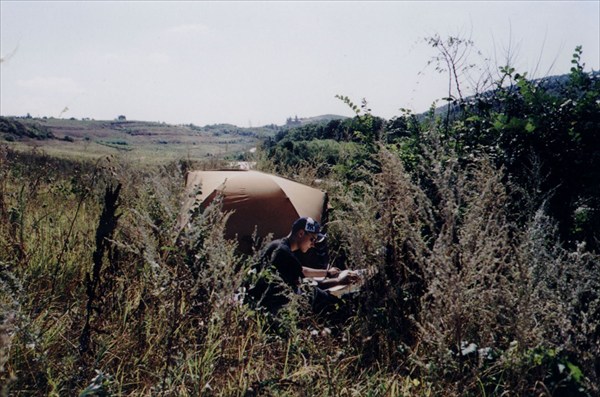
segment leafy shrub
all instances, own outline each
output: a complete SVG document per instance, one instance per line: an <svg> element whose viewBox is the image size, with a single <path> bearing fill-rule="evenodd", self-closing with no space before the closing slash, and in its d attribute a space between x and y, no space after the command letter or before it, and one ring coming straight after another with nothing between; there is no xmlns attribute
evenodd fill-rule
<svg viewBox="0 0 600 397"><path fill-rule="evenodd" d="M23 123L13 118L1 117L0 115L0 132L8 134L14 138L22 138L24 137L36 139L51 139L55 138L49 128L38 123Z"/></svg>

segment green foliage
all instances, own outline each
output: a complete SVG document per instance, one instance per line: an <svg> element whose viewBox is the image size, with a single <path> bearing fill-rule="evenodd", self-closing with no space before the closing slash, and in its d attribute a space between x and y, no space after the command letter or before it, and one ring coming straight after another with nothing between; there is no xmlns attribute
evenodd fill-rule
<svg viewBox="0 0 600 397"><path fill-rule="evenodd" d="M595 131L600 122L600 108L596 100L600 95L600 74L583 74L579 68L575 68L566 83L552 85L550 81L531 82L520 75L514 75L515 88L503 88L487 101L487 109L477 106L469 109L457 123L459 139L466 155L476 149L492 154L520 184L525 184L530 177L526 171L531 168L532 160L540 164L547 175L540 188L545 192L553 192L548 203L551 214L559 221L563 238L567 241L585 241L592 247L596 247L597 235L593 230L600 230L600 211L592 210L593 216L587 218L585 228L581 227L582 218L576 219L575 215L583 207L600 208L600 173L600 160L597 153L600 142Z"/></svg>
<svg viewBox="0 0 600 397"><path fill-rule="evenodd" d="M432 139L438 139L465 163L488 155L497 166L506 168L508 178L526 189L532 178L531 171L537 167L545 178L538 178L538 206L544 199L551 215L558 221L561 235L564 241L573 246L578 241L583 241L592 249L597 249L600 238L600 158L597 153L600 143L596 130L600 122L600 107L596 99L600 96L600 73L585 73L581 57L582 49L578 46L573 55L573 67L570 75L533 81L527 79L526 73L519 74L512 66L501 66L495 90L463 99L461 94L450 100L444 120L436 117L435 110L426 116L418 117L407 111L387 122L372 116L365 100L359 107L346 96L336 95L357 115L352 119L331 122L325 125L306 125L282 131L273 139L267 141L263 147L267 158L280 166L279 171L308 164L320 168L320 178L332 171L347 181L369 180L369 173L378 173L379 167L373 157L378 142L382 142L401 157L408 170L415 171L425 155L422 149ZM472 46L471 41L455 40L444 42L439 38L429 43L442 51L438 60L445 72L449 70L456 87L460 84L459 69L465 73L472 68L464 58ZM353 142L359 145L349 156L343 146L323 143L331 140Z"/></svg>
<svg viewBox="0 0 600 397"><path fill-rule="evenodd" d="M445 384L439 393L461 395L500 395L510 390L523 395L533 390L550 395L585 395L591 391L588 378L597 379L593 356L599 354L592 346L600 335L590 320L600 315L599 278L592 273L598 266L589 261L597 257L600 225L598 142L600 74L584 72L580 47L574 52L572 74L533 81L509 65L502 67L494 90L464 98L460 92L450 93L447 107L418 116L404 110L401 115L373 129L371 114L344 96L336 96L356 112L356 118L337 125L347 129L335 137L357 144L354 154L321 156L325 142L322 125L288 130L265 145L267 158L272 159L278 172L287 172L284 163L319 169L318 177L338 182L326 186L330 196L330 245L335 263L376 268L365 295L358 297L358 316L352 332L365 338L359 354L364 365L404 362L418 355L420 373L435 384ZM471 41L442 43L446 48L438 60L457 89L472 66L449 49L450 44L469 49ZM465 345L495 352L489 360L462 354ZM539 353L529 353L538 347L557 352L554 358L530 359ZM334 160L338 163L328 168L318 165ZM472 373L478 377L479 389L474 388ZM452 63L464 61L462 70ZM423 350L410 350L416 342ZM352 133L363 128L368 134Z"/></svg>
<svg viewBox="0 0 600 397"><path fill-rule="evenodd" d="M14 118L9 118L0 116L0 133L7 134L6 139L10 141L16 139L29 138L41 140L48 139L54 139L55 137L49 128L38 123L29 123L25 124Z"/></svg>
<svg viewBox="0 0 600 397"><path fill-rule="evenodd" d="M332 120L326 123L309 124L280 131L274 138L266 140L262 145L262 149L268 161L275 164L278 172L285 174L287 169L296 169L300 167L310 167L318 169L317 176L324 177L333 173L343 180L356 182L369 179L372 173L377 172L378 166L374 156L378 142L382 137L386 122L382 119L371 115L366 100L363 99L360 109L345 96L336 96L358 112L356 118L341 120Z"/></svg>
<svg viewBox="0 0 600 397"><path fill-rule="evenodd" d="M499 356L499 360L506 360L504 369L505 373L500 374L495 371L490 372L495 374L486 379L482 379L482 384L487 385L488 392L499 395L506 391L499 387L497 380L500 376L507 377L516 372L520 375L537 381L535 389L553 396L577 396L586 397L590 395L582 382L583 378L581 370L564 355L552 349L537 348L520 351L513 346ZM493 360L488 365L494 367Z"/></svg>
<svg viewBox="0 0 600 397"><path fill-rule="evenodd" d="M110 377L105 375L102 371L96 371L96 376L92 380L90 384L83 390L79 393L79 397L107 397L113 395L110 391L110 385L111 381Z"/></svg>

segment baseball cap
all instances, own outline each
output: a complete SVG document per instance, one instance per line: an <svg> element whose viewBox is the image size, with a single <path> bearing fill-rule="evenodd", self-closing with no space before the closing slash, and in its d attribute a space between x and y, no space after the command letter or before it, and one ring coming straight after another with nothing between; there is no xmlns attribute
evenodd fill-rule
<svg viewBox="0 0 600 397"><path fill-rule="evenodd" d="M321 242L326 238L326 234L320 234L321 228L317 221L310 217L302 217L293 222L291 233L293 234L300 230L304 230L309 233L317 234L317 238L316 242Z"/></svg>

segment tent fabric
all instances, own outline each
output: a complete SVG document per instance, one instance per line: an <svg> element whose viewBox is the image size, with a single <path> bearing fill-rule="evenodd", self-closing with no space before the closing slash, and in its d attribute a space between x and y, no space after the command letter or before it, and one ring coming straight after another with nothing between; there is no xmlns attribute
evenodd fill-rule
<svg viewBox="0 0 600 397"><path fill-rule="evenodd" d="M273 238L279 238L288 234L293 221L302 216L309 216L321 223L323 219L323 213L326 202L326 193L318 189L284 178L274 175L252 170L224 170L220 171L192 171L187 175L186 188L189 195L200 188L200 192L185 203L180 221L183 227L189 220L189 211L196 202L205 209L217 196L222 196L222 211L227 212L232 212L226 224L225 237L231 239L237 236L238 240L251 238L256 228L257 236L262 238L273 232Z"/></svg>

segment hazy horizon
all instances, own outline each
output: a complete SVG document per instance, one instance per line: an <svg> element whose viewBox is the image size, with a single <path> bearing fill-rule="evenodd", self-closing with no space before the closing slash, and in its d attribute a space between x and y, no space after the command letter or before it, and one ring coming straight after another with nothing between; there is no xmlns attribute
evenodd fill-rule
<svg viewBox="0 0 600 397"><path fill-rule="evenodd" d="M1 0L0 5L0 114L109 120L123 114L130 120L202 125L228 123L243 127L285 123L287 117L307 118L327 114L353 116L352 111L334 95L346 95L357 104L365 97L374 115L389 119L400 114L400 107L422 112L447 94L448 78L427 64L437 54L423 39L438 34L443 38L455 35L471 38L482 55L473 52L471 61L482 67L503 65L508 55L518 72L526 72L532 78L569 73L574 48L581 44L587 71L600 69L600 3L596 1L546 1L338 2L35 2Z"/></svg>

